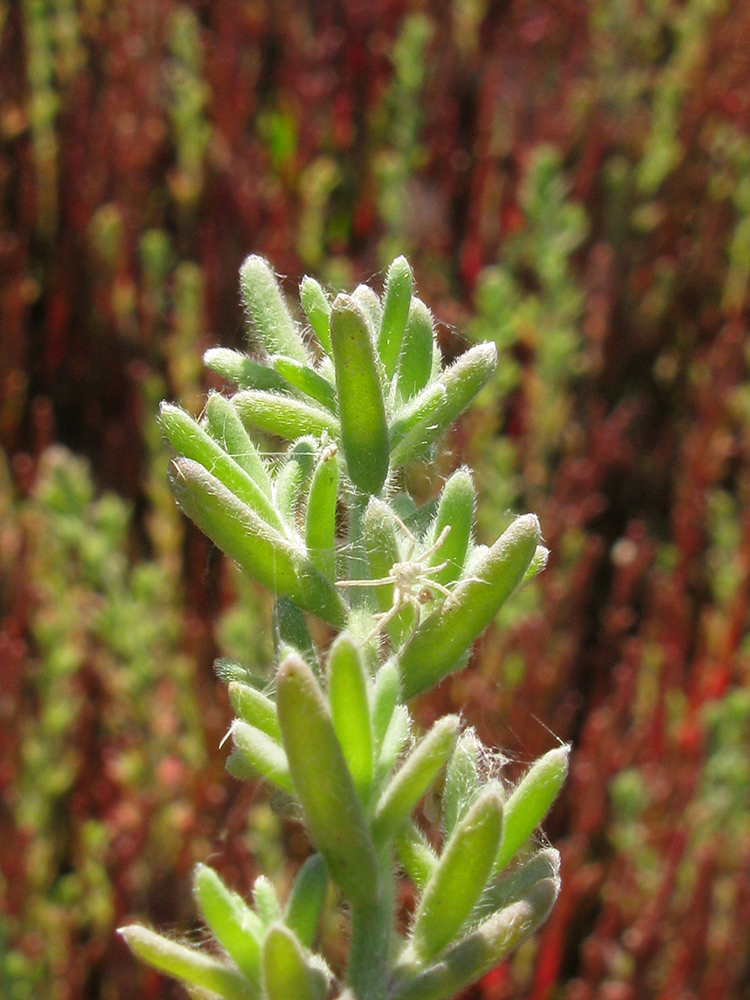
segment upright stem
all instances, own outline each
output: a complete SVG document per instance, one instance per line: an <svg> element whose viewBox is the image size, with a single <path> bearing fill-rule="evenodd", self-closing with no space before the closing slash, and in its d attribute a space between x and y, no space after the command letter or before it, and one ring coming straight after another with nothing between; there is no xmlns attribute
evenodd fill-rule
<svg viewBox="0 0 750 1000"><path fill-rule="evenodd" d="M389 851L379 861L378 897L370 906L352 908L352 934L347 975L347 982L351 995L351 1000L383 1000L386 994L392 944L393 920L393 887Z"/></svg>
<svg viewBox="0 0 750 1000"><path fill-rule="evenodd" d="M363 540L363 524L365 511L370 499L368 495L355 492L350 509L347 567L348 580L360 580L368 578L368 569L367 556ZM351 604L356 607L361 607L367 603L368 596L371 592L369 588L351 588Z"/></svg>

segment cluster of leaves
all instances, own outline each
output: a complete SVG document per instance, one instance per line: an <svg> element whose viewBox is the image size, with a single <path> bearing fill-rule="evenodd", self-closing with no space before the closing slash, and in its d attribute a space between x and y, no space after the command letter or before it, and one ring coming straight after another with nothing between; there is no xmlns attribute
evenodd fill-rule
<svg viewBox="0 0 750 1000"><path fill-rule="evenodd" d="M748 173L748 5L717 0L572 4L372 3L366 5L246 3L0 1L0 433L22 494L44 445L56 437L92 460L97 482L137 501L126 553L134 555L146 537L174 583L183 575L189 585L170 599L198 660L204 723L227 711L210 673L212 632L247 662L271 656L254 638L263 594L227 572L196 532L184 536L165 485L165 458L146 435L159 399L170 394L195 415L201 407L200 358L204 330L240 338L234 273L248 246L294 277L312 268L337 288L352 285L405 248L439 319L446 357L458 349L449 327L469 330L471 293L480 323L471 338L495 340L503 361L439 461L450 472L454 452L473 467L480 496L478 539L491 540L508 526L508 508L537 510L554 557L548 570L507 602L469 671L456 675L418 707L424 719L459 708L487 742L528 761L548 747L547 727L580 747L565 805L552 819L566 874L557 908L537 939L471 993L475 996L657 997L681 987L699 997L740 995L747 983L748 871L741 761L746 746L741 703L748 686L746 577ZM120 879L114 903L119 918L148 909L158 923L187 921L184 855L154 865L147 838L134 838L134 883ZM20 905L25 852L13 825L17 767L3 768L5 912L9 949L37 967L41 953L33 908ZM155 977L142 986L114 948L103 961L83 933L68 935L69 975L54 977L58 996L164 994ZM240 819L221 843L191 840L196 859L218 850L227 881L244 889L255 872ZM26 613L4 604L1 636L13 669L30 678L36 668ZM89 796L63 797L54 815L58 832L102 813ZM259 854L301 856L293 819L286 819ZM118 695L86 703L92 726L106 729ZM11 750L32 708L26 701L2 734ZM25 545L16 550L13 579L34 579ZM96 788L117 800L119 785L105 769ZM55 912L76 927L76 904L60 899ZM103 851L110 879L118 869L118 849ZM66 852L62 864L76 872L86 853ZM197 790L189 809L214 816ZM46 405L57 424L40 428L38 415ZM244 599L218 622L238 591Z"/></svg>
<svg viewBox="0 0 750 1000"><path fill-rule="evenodd" d="M482 781L479 740L451 714L409 746L411 719L404 702L463 666L471 646L515 589L547 564L536 516L520 516L490 548L473 543L474 489L468 469L450 476L435 502L418 508L404 487L403 469L417 458L430 456L449 424L467 407L496 367L495 345L479 345L443 368L429 310L413 293L412 271L403 256L391 263L382 298L364 284L331 302L318 282L306 277L299 293L315 341L305 342L266 260L251 255L240 269L242 295L262 359L219 348L207 352L206 362L239 385L233 396L210 395L201 423L169 403L162 406L160 422L176 453L171 470L172 488L183 511L241 567L276 595L279 661L269 694L241 666L221 665L237 717L230 728L235 748L227 766L237 776L258 774L298 802L316 853L300 870L283 911L268 878L255 881L253 910L204 865L195 871L194 896L224 956L189 948L137 925L122 929L127 943L143 960L187 983L227 998L324 998L332 980L323 956L311 952L329 877L351 911L351 941L345 977L347 995L358 1000L444 1000L488 971L546 918L559 891L556 851L533 851L509 867L551 806L567 773L567 747L555 748L535 763L507 798L499 780ZM411 816L445 767L441 851L435 849ZM397 858L420 892L409 934L396 937L394 882ZM321 664L302 612L312 613L339 631ZM273 470L252 441L246 427L292 442Z"/></svg>

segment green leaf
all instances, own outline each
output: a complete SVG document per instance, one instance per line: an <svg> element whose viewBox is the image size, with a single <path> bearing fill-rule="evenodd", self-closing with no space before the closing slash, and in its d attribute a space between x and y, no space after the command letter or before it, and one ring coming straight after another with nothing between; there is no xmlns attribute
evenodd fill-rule
<svg viewBox="0 0 750 1000"><path fill-rule="evenodd" d="M451 529L443 543L429 559L429 565L434 566L444 562L449 564L441 571L433 575L433 579L445 586L459 578L465 565L473 525L476 497L473 481L470 471L464 467L453 473L446 483L440 496L433 534L436 541L447 526Z"/></svg>
<svg viewBox="0 0 750 1000"><path fill-rule="evenodd" d="M240 283L242 298L251 326L269 354L282 354L303 363L307 363L307 356L300 334L287 306L275 275L266 260L256 255L250 255L240 267Z"/></svg>
<svg viewBox="0 0 750 1000"><path fill-rule="evenodd" d="M231 457L183 410L170 404L161 403L159 422L170 443L178 455L199 463L245 504L272 527L283 531L283 525L278 513L267 494L249 474Z"/></svg>
<svg viewBox="0 0 750 1000"><path fill-rule="evenodd" d="M272 494L271 480L262 456L248 435L231 402L219 393L214 393L209 396L206 406L206 425L208 432L214 439L250 477L270 500Z"/></svg>
<svg viewBox="0 0 750 1000"><path fill-rule="evenodd" d="M375 746L380 749L392 718L394 710L398 702L400 681L398 668L395 659L390 659L381 667L376 676L373 694L372 713L372 727Z"/></svg>
<svg viewBox="0 0 750 1000"><path fill-rule="evenodd" d="M413 821L407 821L396 834L395 841L395 847L398 858L406 873L418 889L422 891L436 869L439 859L422 832Z"/></svg>
<svg viewBox="0 0 750 1000"><path fill-rule="evenodd" d="M357 646L349 632L343 632L334 642L329 653L328 668L328 696L334 730L338 739L360 801L366 801L373 778L373 742L365 672Z"/></svg>
<svg viewBox="0 0 750 1000"><path fill-rule="evenodd" d="M320 664L316 648L306 624L304 615L294 602L285 597L278 597L274 605L273 616L273 625L276 653L281 660L291 651L297 652L318 677L321 673Z"/></svg>
<svg viewBox="0 0 750 1000"><path fill-rule="evenodd" d="M527 570L524 576L523 582L525 583L540 574L546 568L549 557L549 550L543 545L538 545Z"/></svg>
<svg viewBox="0 0 750 1000"><path fill-rule="evenodd" d="M492 870L502 830L503 800L496 788L490 788L479 797L455 828L447 843L431 877L425 888L415 916L410 947L417 961L425 962L433 958L453 941L470 915L481 896Z"/></svg>
<svg viewBox="0 0 750 1000"><path fill-rule="evenodd" d="M263 947L263 978L264 994L267 1000L324 1000L327 989L326 978L321 971L309 965L299 943L292 932L281 924L276 924L269 931Z"/></svg>
<svg viewBox="0 0 750 1000"><path fill-rule="evenodd" d="M194 870L193 885L193 894L207 924L214 936L243 974L253 984L260 986L260 967L263 926L259 918L236 893L230 891L214 870L200 863Z"/></svg>
<svg viewBox="0 0 750 1000"><path fill-rule="evenodd" d="M472 727L462 733L447 768L442 800L442 820L444 836L449 838L457 822L462 819L479 789L479 778L477 770L480 743Z"/></svg>
<svg viewBox="0 0 750 1000"><path fill-rule="evenodd" d="M413 283L413 275L410 265L404 257L400 256L393 261L387 272L383 302L383 312L377 344L378 352L388 379L394 375L402 345L411 303Z"/></svg>
<svg viewBox="0 0 750 1000"><path fill-rule="evenodd" d="M560 857L559 852L552 847L535 853L528 861L513 868L512 872L488 887L472 915L472 920L478 922L527 896L535 884L544 879L549 879L559 883Z"/></svg>
<svg viewBox="0 0 750 1000"><path fill-rule="evenodd" d="M314 940L327 892L328 878L324 860L320 854L314 854L307 859L297 874L284 912L284 922L293 932L304 946L311 947Z"/></svg>
<svg viewBox="0 0 750 1000"><path fill-rule="evenodd" d="M416 297L412 297L401 351L398 362L397 379L397 396L400 401L408 401L424 389L431 377L433 360L434 332L432 316L429 310L421 300Z"/></svg>
<svg viewBox="0 0 750 1000"><path fill-rule="evenodd" d="M527 514L517 518L481 559L471 566L471 576L460 582L453 592L453 597L421 621L401 652L402 696L408 699L437 683L450 673L474 641L491 622L500 607L521 582L535 551L540 535L539 522L535 515Z"/></svg>
<svg viewBox="0 0 750 1000"><path fill-rule="evenodd" d="M316 614L336 627L342 627L346 619L346 609L334 585L319 574L301 553L200 465L189 459L178 458L172 461L170 480L175 498L183 510L204 533L251 576L272 591L289 597L302 608Z"/></svg>
<svg viewBox="0 0 750 1000"><path fill-rule="evenodd" d="M392 566L399 561L399 551L397 537L397 524L391 506L373 496L368 503L363 521L363 537L368 560L370 578L374 580L387 578ZM393 584L386 584L372 588L381 612L389 611L393 602Z"/></svg>
<svg viewBox="0 0 750 1000"><path fill-rule="evenodd" d="M406 743L410 730L410 714L404 705L396 705L391 715L390 720L383 738L376 770L376 779L379 784L392 770Z"/></svg>
<svg viewBox="0 0 750 1000"><path fill-rule="evenodd" d="M338 422L330 412L301 400L277 393L251 390L237 392L232 399L232 403L245 424L287 440L294 440L305 435L322 436L324 432L338 440L340 430Z"/></svg>
<svg viewBox="0 0 750 1000"><path fill-rule="evenodd" d="M335 562L336 522L339 469L336 445L330 444L322 449L311 482L306 510L305 537L308 556L313 566L320 571L322 575L333 582L336 576Z"/></svg>
<svg viewBox="0 0 750 1000"><path fill-rule="evenodd" d="M293 786L287 758L283 748L273 739L259 729L239 719L235 719L232 724L231 731L235 747L250 767L262 777L288 793L293 793Z"/></svg>
<svg viewBox="0 0 750 1000"><path fill-rule="evenodd" d="M229 381L236 383L242 389L253 389L286 392L291 391L291 386L273 369L264 364L260 364L241 352L225 348L211 348L204 353L203 362L206 367L216 372Z"/></svg>
<svg viewBox="0 0 750 1000"><path fill-rule="evenodd" d="M370 906L377 893L377 864L374 848L360 803L321 691L311 671L299 657L291 655L281 665L277 678L277 703L283 738L295 787L301 803L313 843L324 858L332 878L353 905Z"/></svg>
<svg viewBox="0 0 750 1000"><path fill-rule="evenodd" d="M275 742L280 743L281 733L275 704L266 695L249 685L234 681L229 683L228 690L230 701L235 712L240 719L259 730Z"/></svg>
<svg viewBox="0 0 750 1000"><path fill-rule="evenodd" d="M331 355L332 351L330 337L330 315L331 307L325 291L315 279L305 275L300 286L300 300L311 327L326 354Z"/></svg>
<svg viewBox="0 0 750 1000"><path fill-rule="evenodd" d="M309 435L298 440L287 452L274 484L274 493L277 507L289 526L296 529L298 516L302 503L302 498L313 471L317 449L317 440Z"/></svg>
<svg viewBox="0 0 750 1000"><path fill-rule="evenodd" d="M331 315L331 332L341 426L341 439L350 480L362 493L377 494L383 486L388 473L389 451L385 407L377 365L364 314L350 296L340 295L334 300Z"/></svg>
<svg viewBox="0 0 750 1000"><path fill-rule="evenodd" d="M333 386L313 369L308 363L304 364L289 358L281 356L274 356L269 361L279 373L289 384L321 405L332 413L336 414L336 395Z"/></svg>
<svg viewBox="0 0 750 1000"><path fill-rule="evenodd" d="M359 284L352 293L352 298L360 308L368 321L368 328L374 345L377 341L383 310L379 296L369 285Z"/></svg>
<svg viewBox="0 0 750 1000"><path fill-rule="evenodd" d="M261 922L267 928L281 919L281 909L277 893L271 880L262 874L255 881L253 888L253 901Z"/></svg>
<svg viewBox="0 0 750 1000"><path fill-rule="evenodd" d="M391 569L400 559L397 537L398 526L390 506L376 498L371 498L366 510L363 525L363 536L370 574L373 580L387 579ZM411 605L407 604L391 618L386 627L394 647L398 648L412 629L416 621L416 611ZM387 583L372 587L381 613L387 613L393 605L394 584Z"/></svg>
<svg viewBox="0 0 750 1000"><path fill-rule="evenodd" d="M554 880L544 879L536 884L524 899L493 915L442 955L437 963L427 968L404 969L402 976L390 991L388 1000L448 1000L477 981L499 963L546 920L557 896L559 883Z"/></svg>
<svg viewBox="0 0 750 1000"><path fill-rule="evenodd" d="M567 776L570 746L561 746L551 750L533 764L506 800L503 834L495 862L495 871L501 871L513 858L517 852L541 823L557 797Z"/></svg>
<svg viewBox="0 0 750 1000"><path fill-rule="evenodd" d="M142 926L132 925L118 929L131 951L140 959L160 972L200 988L208 990L227 1000L254 1000L260 995L239 971L228 967L217 959L174 942Z"/></svg>
<svg viewBox="0 0 750 1000"><path fill-rule="evenodd" d="M395 834L407 819L452 753L455 744L460 722L458 716L450 715L438 721L410 754L388 784L377 806L372 826L373 836L377 843L382 844Z"/></svg>
<svg viewBox="0 0 750 1000"><path fill-rule="evenodd" d="M494 372L497 362L497 351L494 344L482 344L468 350L415 397L398 411L389 429L392 467L401 467L422 454L441 437L444 432L470 404L489 377Z"/></svg>

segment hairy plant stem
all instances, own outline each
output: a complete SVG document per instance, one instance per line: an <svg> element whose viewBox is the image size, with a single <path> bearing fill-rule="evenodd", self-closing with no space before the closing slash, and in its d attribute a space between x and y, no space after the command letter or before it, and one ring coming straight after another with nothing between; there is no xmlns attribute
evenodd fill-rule
<svg viewBox="0 0 750 1000"><path fill-rule="evenodd" d="M364 543L363 532L364 516L370 497L357 491L351 500L348 544L347 561L348 580L355 580L367 579L369 575L367 555ZM350 598L353 607L364 607L368 601L369 588L352 588Z"/></svg>
<svg viewBox="0 0 750 1000"><path fill-rule="evenodd" d="M388 852L383 852L379 860L378 887L377 899L369 906L353 907L351 915L352 931L347 979L351 1000L382 1000L386 995L388 969L392 946L393 920L393 876Z"/></svg>

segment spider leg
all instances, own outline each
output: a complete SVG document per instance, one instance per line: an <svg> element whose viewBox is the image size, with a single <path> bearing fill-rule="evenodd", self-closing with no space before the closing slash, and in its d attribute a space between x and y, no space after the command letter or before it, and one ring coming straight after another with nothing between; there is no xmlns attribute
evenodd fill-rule
<svg viewBox="0 0 750 1000"><path fill-rule="evenodd" d="M436 540L426 549L420 554L420 561L428 558L436 552L444 543L451 530L451 525L446 525Z"/></svg>
<svg viewBox="0 0 750 1000"><path fill-rule="evenodd" d="M455 604L459 604L460 603L455 594L439 582L433 580L429 582L428 587L436 590L446 598L446 600L450 601Z"/></svg>
<svg viewBox="0 0 750 1000"><path fill-rule="evenodd" d="M414 546L416 546L418 539L399 516L392 512L391 512L394 519L403 532L412 544Z"/></svg>
<svg viewBox="0 0 750 1000"><path fill-rule="evenodd" d="M388 611L375 615L374 618L376 622L375 626L363 641L363 644L367 644L379 635L388 624L396 615L401 610L402 604L394 604Z"/></svg>
<svg viewBox="0 0 750 1000"><path fill-rule="evenodd" d="M348 587L359 587L382 586L393 584L394 582L392 578L387 577L373 580L357 580L337 581L336 586L345 588Z"/></svg>
<svg viewBox="0 0 750 1000"><path fill-rule="evenodd" d="M427 576L438 573L440 572L451 564L451 560L446 560L441 563L433 566L426 567L423 571L424 575Z"/></svg>

